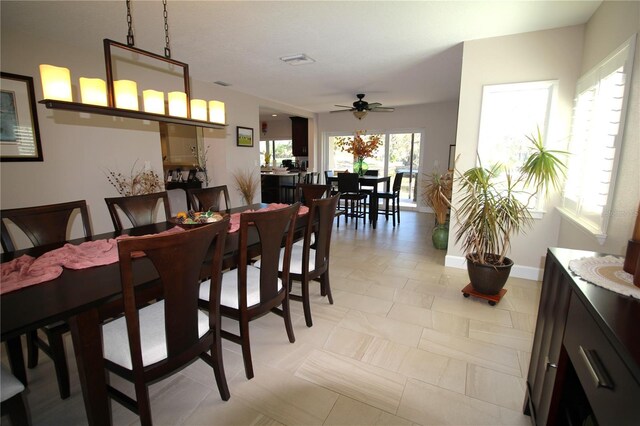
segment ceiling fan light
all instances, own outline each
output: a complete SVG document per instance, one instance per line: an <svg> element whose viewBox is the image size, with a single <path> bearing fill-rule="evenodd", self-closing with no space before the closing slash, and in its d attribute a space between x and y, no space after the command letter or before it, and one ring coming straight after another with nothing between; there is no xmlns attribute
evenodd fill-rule
<svg viewBox="0 0 640 426"><path fill-rule="evenodd" d="M364 118L367 114L369 112L365 110L361 111L355 110L357 111L353 111L353 115L360 120Z"/></svg>

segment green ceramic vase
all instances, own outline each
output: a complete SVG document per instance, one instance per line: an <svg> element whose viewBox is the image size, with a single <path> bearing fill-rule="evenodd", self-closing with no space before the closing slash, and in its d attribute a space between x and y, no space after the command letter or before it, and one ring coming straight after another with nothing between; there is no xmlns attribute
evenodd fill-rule
<svg viewBox="0 0 640 426"><path fill-rule="evenodd" d="M442 250L446 250L448 246L448 240L449 230L446 225L436 225L433 230L432 235L432 241L435 248Z"/></svg>

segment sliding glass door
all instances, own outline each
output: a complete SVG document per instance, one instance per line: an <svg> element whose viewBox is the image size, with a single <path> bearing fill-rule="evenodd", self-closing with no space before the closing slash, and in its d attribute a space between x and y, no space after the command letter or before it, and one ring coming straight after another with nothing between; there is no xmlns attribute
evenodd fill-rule
<svg viewBox="0 0 640 426"><path fill-rule="evenodd" d="M396 173L403 172L403 177L400 197L402 206L411 207L416 207L417 193L417 179L419 175L420 147L422 133L418 131L398 132L375 133L382 135L383 144L378 150L373 158L366 159L370 171L377 170L380 175L390 175L392 183ZM342 151L334 145L337 137L353 137L353 134L332 134L327 136L325 169L337 171L352 171L354 159L352 155Z"/></svg>

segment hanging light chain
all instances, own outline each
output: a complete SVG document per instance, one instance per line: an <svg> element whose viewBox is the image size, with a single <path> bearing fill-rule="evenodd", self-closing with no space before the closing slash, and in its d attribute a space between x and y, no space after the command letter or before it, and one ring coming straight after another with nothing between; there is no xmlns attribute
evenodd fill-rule
<svg viewBox="0 0 640 426"><path fill-rule="evenodd" d="M165 43L166 43L164 51L165 51L165 57L170 59L171 55L170 47L169 30L168 21L167 4L167 0L163 0L163 11L164 21L165 39Z"/></svg>
<svg viewBox="0 0 640 426"><path fill-rule="evenodd" d="M128 28L127 41L127 45L131 47L135 46L134 45L134 38L132 24L132 20L131 9L130 0L126 0L127 13L127 17L126 17Z"/></svg>

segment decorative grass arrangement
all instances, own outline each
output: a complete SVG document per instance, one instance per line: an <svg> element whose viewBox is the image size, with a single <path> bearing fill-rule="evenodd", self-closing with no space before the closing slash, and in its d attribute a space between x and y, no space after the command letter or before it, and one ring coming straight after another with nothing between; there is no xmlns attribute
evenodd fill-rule
<svg viewBox="0 0 640 426"><path fill-rule="evenodd" d="M164 187L163 183L158 175L155 171L142 169L136 170L136 161L132 166L129 177L126 177L121 173L110 170L106 174L108 182L116 189L121 196L131 196L148 194L163 191Z"/></svg>
<svg viewBox="0 0 640 426"><path fill-rule="evenodd" d="M444 225L446 222L451 200L453 177L450 171L444 174L434 171L431 175L426 177L426 184L423 193L423 198L426 203L434 212L438 225Z"/></svg>
<svg viewBox="0 0 640 426"><path fill-rule="evenodd" d="M259 178L257 174L250 170L246 170L242 171L238 171L232 174L234 178L236 185L236 189L241 195L246 205L249 205L253 203L253 200L259 186L260 182Z"/></svg>

